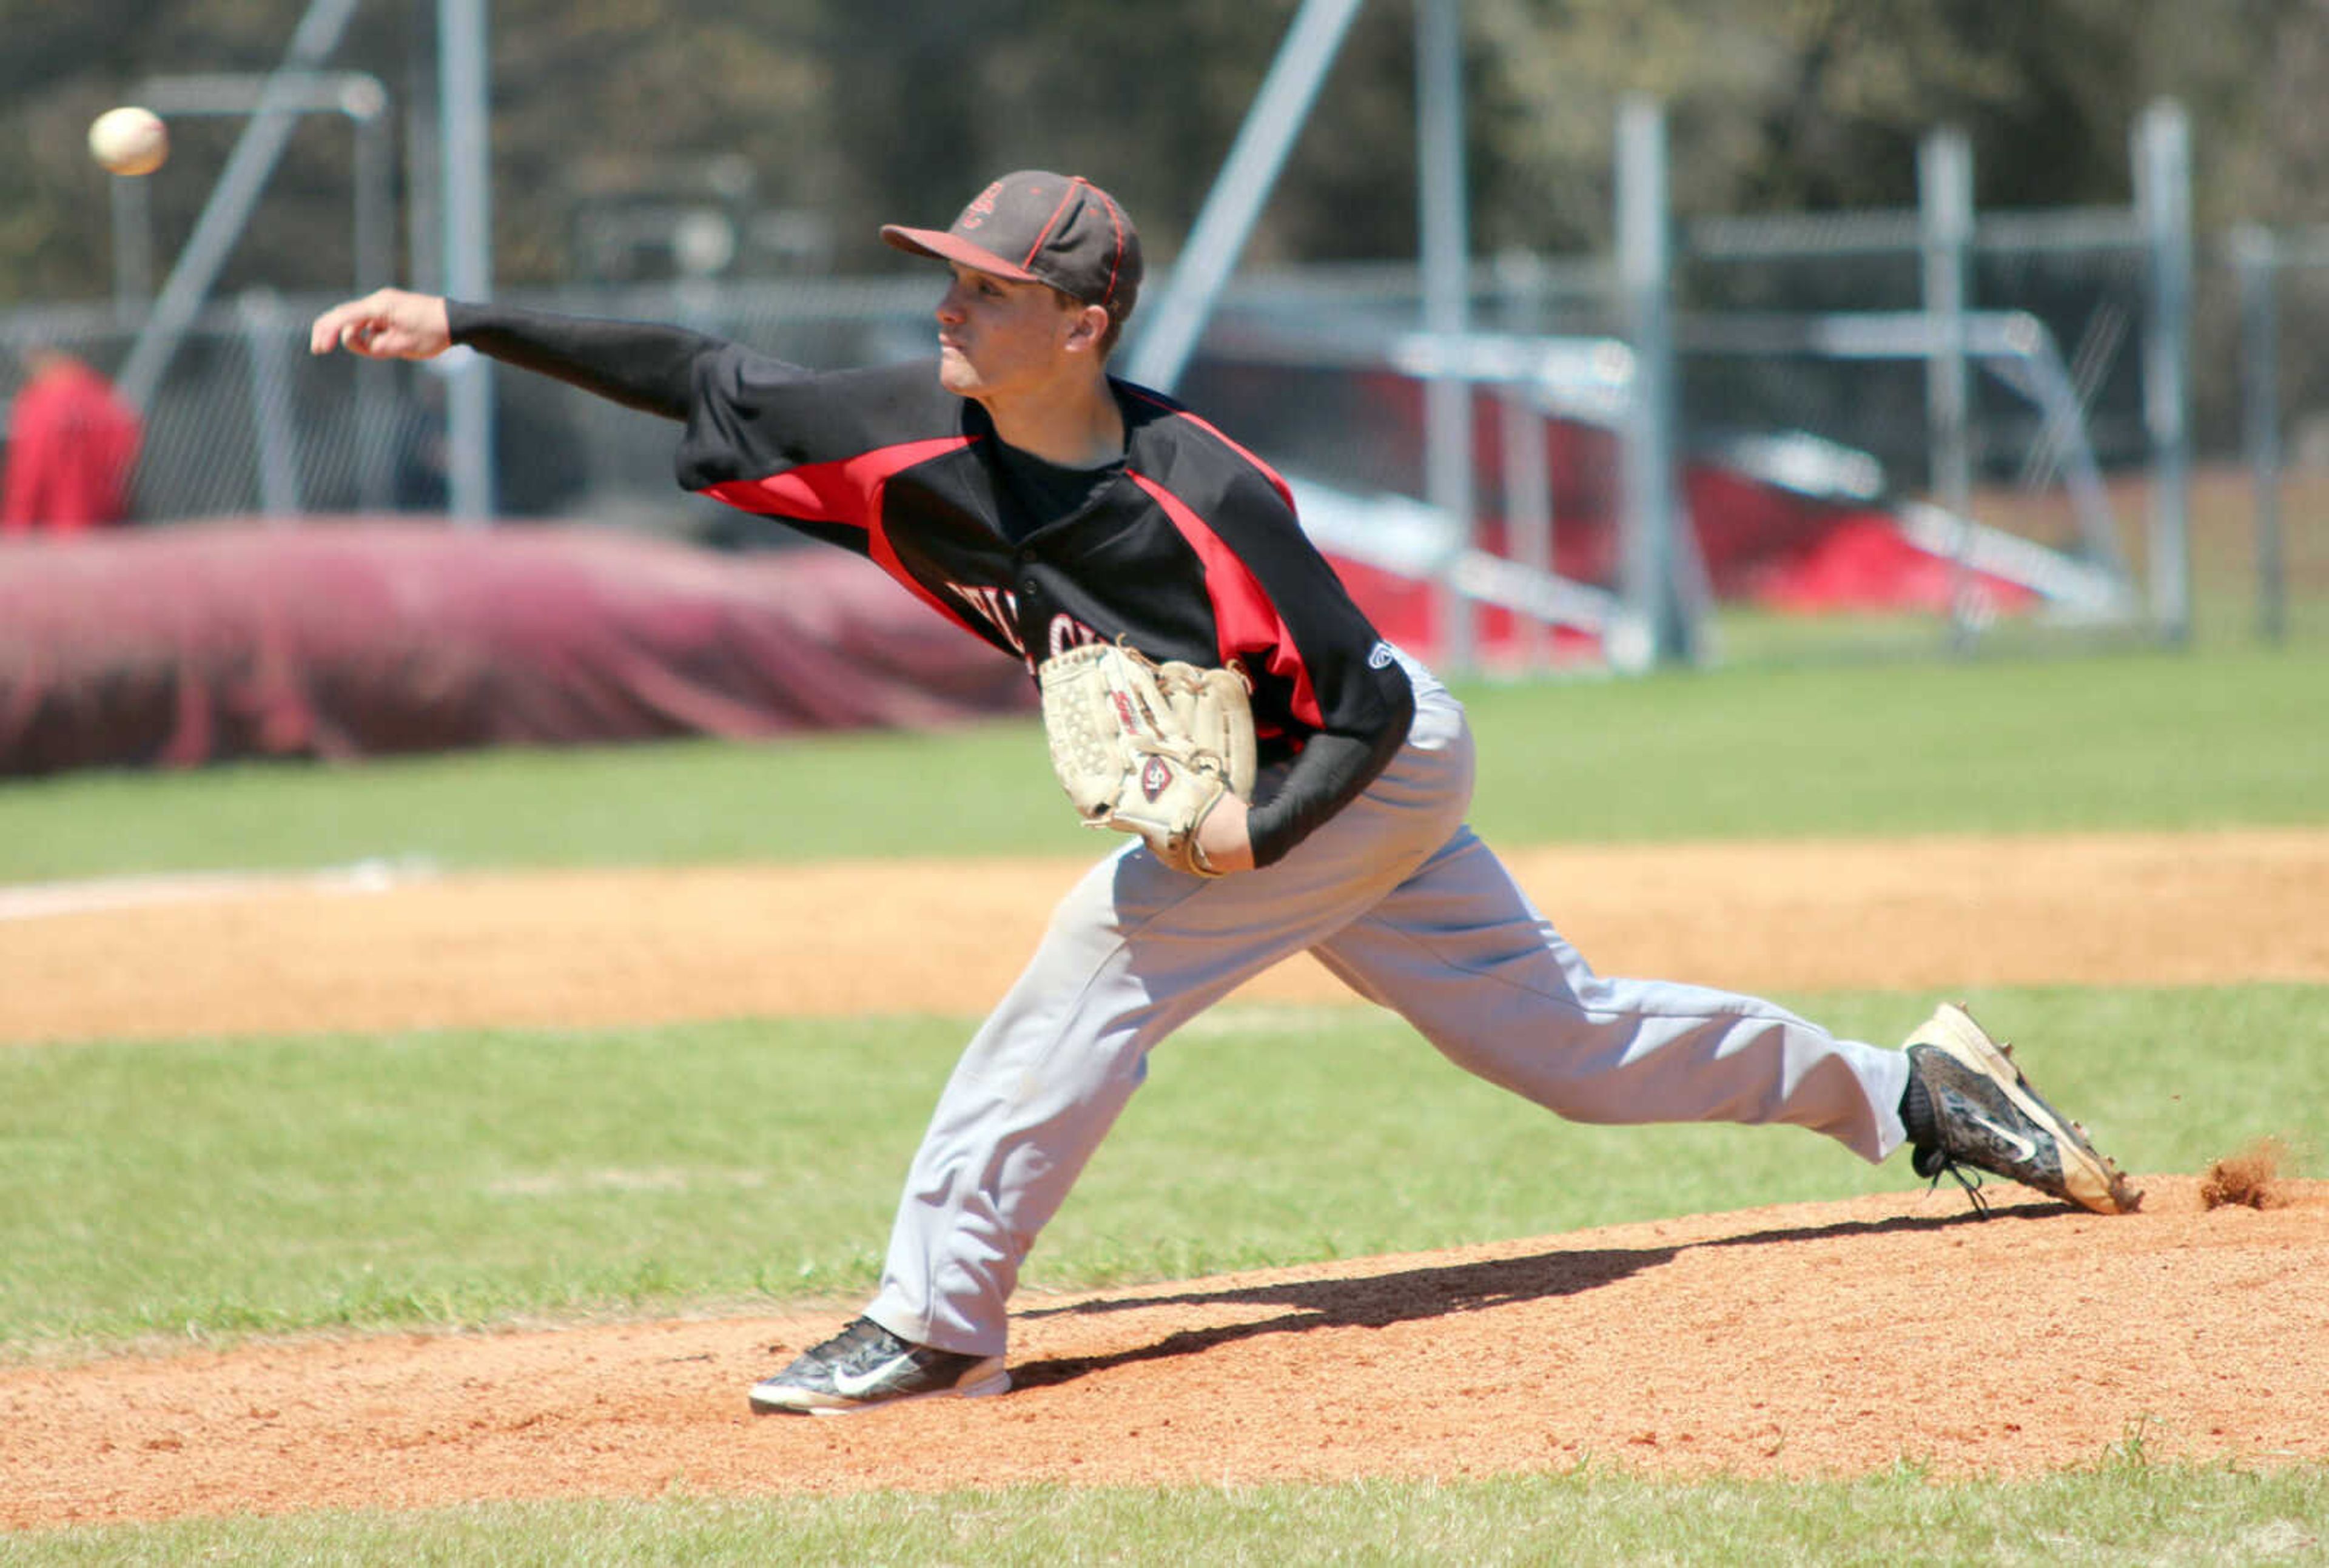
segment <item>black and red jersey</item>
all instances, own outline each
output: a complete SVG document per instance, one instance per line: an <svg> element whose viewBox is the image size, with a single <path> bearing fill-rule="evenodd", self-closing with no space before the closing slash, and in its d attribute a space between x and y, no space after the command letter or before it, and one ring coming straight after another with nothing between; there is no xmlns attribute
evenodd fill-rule
<svg viewBox="0 0 2329 1568"><path fill-rule="evenodd" d="M983 406L945 390L931 362L820 373L680 329L591 323L495 307L453 306L456 340L631 405L684 420L675 469L681 486L865 555L939 614L1029 666L1083 641L1122 639L1155 659L1242 667L1249 681L1265 765L1314 751L1277 774L1275 797L1257 801L1252 827L1258 862L1272 861L1371 781L1404 738L1413 703L1406 674L1300 528L1285 482L1259 459L1172 400L1119 381L1112 383L1127 432L1125 460L1064 516L1032 515Z"/></svg>
<svg viewBox="0 0 2329 1568"><path fill-rule="evenodd" d="M1258 732L1297 743L1321 730L1371 736L1392 721L1405 676L1382 670L1389 652L1299 527L1283 480L1259 460L1175 402L1123 383L1114 383L1127 433L1124 469L1076 512L1030 531L1011 524L1020 501L999 467L992 428L983 406L945 391L929 363L816 375L732 347L702 361L677 468L681 485L864 553L940 613L1030 665L1084 641L1124 639L1153 658L1243 667L1253 685Z"/></svg>

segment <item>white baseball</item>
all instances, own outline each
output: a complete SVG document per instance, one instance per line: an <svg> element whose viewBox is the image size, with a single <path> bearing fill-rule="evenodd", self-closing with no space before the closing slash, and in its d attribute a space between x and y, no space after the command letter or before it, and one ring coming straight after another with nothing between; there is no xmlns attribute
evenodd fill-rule
<svg viewBox="0 0 2329 1568"><path fill-rule="evenodd" d="M161 118L143 107L125 106L108 110L93 120L88 135L91 154L100 165L117 175L132 176L148 175L162 165L169 154L168 134Z"/></svg>

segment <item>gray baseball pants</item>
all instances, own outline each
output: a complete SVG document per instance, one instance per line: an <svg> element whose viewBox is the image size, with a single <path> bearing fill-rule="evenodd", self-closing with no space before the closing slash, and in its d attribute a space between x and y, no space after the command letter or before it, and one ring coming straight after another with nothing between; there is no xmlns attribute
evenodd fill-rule
<svg viewBox="0 0 2329 1568"><path fill-rule="evenodd" d="M1897 1109L1908 1080L1904 1053L1843 1039L1763 1000L1693 986L1598 977L1532 906L1490 849L1462 824L1473 784L1473 744L1461 705L1421 666L1405 659L1418 705L1408 741L1370 788L1273 866L1209 881L1169 870L1136 840L1093 869L1061 902L1033 959L967 1048L946 1087L908 1177L871 1318L907 1340L985 1356L1006 1350L1007 1306L1023 1259L1144 1076L1150 1048L1268 966L1306 949L1363 997L1397 1011L1456 1064L1571 1120L1614 1124L1707 1121L1795 1124L1826 1134L1874 1162L1905 1140Z"/></svg>

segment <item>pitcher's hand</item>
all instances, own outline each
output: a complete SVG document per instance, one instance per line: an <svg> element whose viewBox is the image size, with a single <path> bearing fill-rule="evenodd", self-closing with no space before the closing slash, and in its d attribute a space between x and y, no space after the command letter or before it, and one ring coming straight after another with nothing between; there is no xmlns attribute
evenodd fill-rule
<svg viewBox="0 0 2329 1568"><path fill-rule="evenodd" d="M441 298L385 288L359 299L338 305L317 317L311 327L310 354L324 354L339 346L366 358L427 360L443 353L451 344L446 301Z"/></svg>
<svg viewBox="0 0 2329 1568"><path fill-rule="evenodd" d="M1199 826L1195 836L1197 846L1214 873L1224 874L1254 869L1254 856L1248 821L1249 810L1247 803L1233 794L1225 794Z"/></svg>

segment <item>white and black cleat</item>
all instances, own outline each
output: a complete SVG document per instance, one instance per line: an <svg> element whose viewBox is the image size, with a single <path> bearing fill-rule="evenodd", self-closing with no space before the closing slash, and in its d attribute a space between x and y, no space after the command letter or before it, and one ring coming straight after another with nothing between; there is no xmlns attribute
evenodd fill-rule
<svg viewBox="0 0 2329 1568"><path fill-rule="evenodd" d="M1906 1042L1912 1080L1905 1107L1917 1174L1933 1181L1951 1173L1973 1191L1959 1167L1968 1167L2017 1182L2101 1214L2134 1213L2141 1196L2114 1164L2098 1152L2080 1126L2063 1118L2033 1090L2004 1048L1989 1038L1962 1005L1945 1003Z"/></svg>
<svg viewBox="0 0 2329 1568"><path fill-rule="evenodd" d="M756 1384L750 1393L750 1408L757 1413L844 1414L917 1400L948 1397L976 1397L1003 1393L1011 1384L1004 1358L947 1351L906 1341L868 1318L859 1318L834 1337L805 1352L785 1369Z"/></svg>

